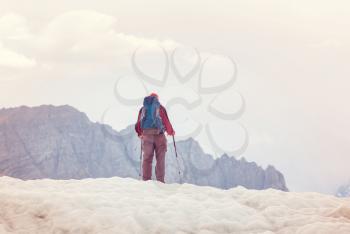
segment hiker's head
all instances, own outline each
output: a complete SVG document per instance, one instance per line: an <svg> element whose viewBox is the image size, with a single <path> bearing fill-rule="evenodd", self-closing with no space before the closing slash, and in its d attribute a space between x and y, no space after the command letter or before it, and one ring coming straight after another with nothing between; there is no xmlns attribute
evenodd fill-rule
<svg viewBox="0 0 350 234"><path fill-rule="evenodd" d="M159 96L155 93L154 92L149 95L155 97L158 99L159 99Z"/></svg>

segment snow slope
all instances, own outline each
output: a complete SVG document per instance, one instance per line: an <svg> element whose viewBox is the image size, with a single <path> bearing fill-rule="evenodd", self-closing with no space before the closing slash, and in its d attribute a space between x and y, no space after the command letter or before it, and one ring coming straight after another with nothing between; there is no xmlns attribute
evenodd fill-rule
<svg viewBox="0 0 350 234"><path fill-rule="evenodd" d="M72 180L34 180L24 181L8 177L0 177L0 233L172 233L319 233L350 233L350 199L312 193L302 193L286 192L270 189L261 191L255 190L249 190L239 187L228 190L223 190L186 184L180 185L176 184L164 185L153 181L143 182L137 180L120 178Z"/></svg>

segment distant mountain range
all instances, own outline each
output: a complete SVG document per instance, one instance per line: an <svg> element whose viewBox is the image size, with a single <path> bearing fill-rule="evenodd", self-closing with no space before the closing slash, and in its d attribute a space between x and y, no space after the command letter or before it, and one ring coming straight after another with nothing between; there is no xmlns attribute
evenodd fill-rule
<svg viewBox="0 0 350 234"><path fill-rule="evenodd" d="M336 196L339 197L350 197L350 182L348 182L348 183L339 187L336 193Z"/></svg>
<svg viewBox="0 0 350 234"><path fill-rule="evenodd" d="M85 114L68 105L62 106L43 105L36 107L29 107L23 106L15 108L0 109L0 175L5 175L23 179L51 178L56 179L74 179L108 177L116 176L138 178L140 150L140 141L136 135L132 125L119 132L114 130L110 126L91 122ZM180 181L176 159L172 145L169 143L166 159L166 182L170 183L177 182L182 182L206 186L211 186L226 189L240 185L250 189L263 189L272 188L287 191L284 176L271 165L264 169L253 162L247 162L244 158L239 160L224 154L220 158L214 159L211 155L204 153L199 144L194 139L190 138L176 143L179 156L179 163L182 173Z"/></svg>

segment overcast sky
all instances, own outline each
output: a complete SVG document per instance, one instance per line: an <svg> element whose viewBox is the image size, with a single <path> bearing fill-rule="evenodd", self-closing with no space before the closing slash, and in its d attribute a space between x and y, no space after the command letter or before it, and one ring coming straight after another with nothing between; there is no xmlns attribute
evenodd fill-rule
<svg viewBox="0 0 350 234"><path fill-rule="evenodd" d="M244 128L249 134L249 144L242 156L265 167L271 163L285 175L288 187L295 191L313 191L334 193L337 187L350 179L350 146L349 142L350 122L349 92L350 18L350 3L346 1L287 0L175 1L154 0L142 1L90 1L86 0L34 1L0 0L0 107L10 107L24 105L33 106L43 104L69 104L88 114L93 121L108 123L118 130L135 122L139 105L127 104L115 97L115 92L125 98L136 100L152 90L159 92L161 100L165 105L179 97L194 105L189 108L178 104L171 106L170 115L179 138L193 134L199 126L209 126L216 144L224 151L234 151L245 141ZM177 48L174 58L176 68L183 74L196 67L197 49L201 59L201 77L198 71L192 74L189 81L181 83L171 68L166 81L161 87L144 81L145 89L131 64L132 55L137 48L135 59L138 67L158 81L162 79L167 63L162 48L170 55ZM237 66L237 79L234 85L210 94L199 93L198 84L204 87L218 86L230 80L234 71L230 58L235 59ZM236 120L225 120L207 111L210 105L223 113L235 113L242 104L242 96L246 105L242 117ZM204 127L195 137L209 153L221 154L210 142Z"/></svg>

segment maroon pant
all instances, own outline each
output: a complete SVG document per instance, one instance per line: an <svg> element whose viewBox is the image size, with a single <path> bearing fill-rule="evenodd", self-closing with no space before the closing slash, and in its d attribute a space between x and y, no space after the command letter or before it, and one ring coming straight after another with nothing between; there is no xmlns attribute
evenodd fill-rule
<svg viewBox="0 0 350 234"><path fill-rule="evenodd" d="M143 162L142 166L143 172L143 180L150 180L152 176L152 163L155 152L156 159L156 163L155 172L157 180L164 183L165 169L165 156L167 149L167 142L166 138L164 134L161 134L157 135L143 135L142 145L143 151Z"/></svg>

